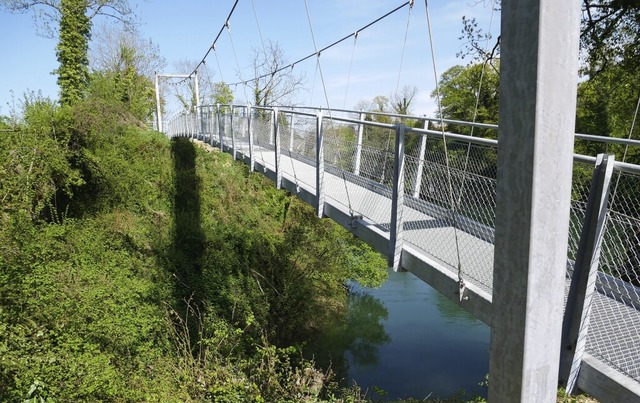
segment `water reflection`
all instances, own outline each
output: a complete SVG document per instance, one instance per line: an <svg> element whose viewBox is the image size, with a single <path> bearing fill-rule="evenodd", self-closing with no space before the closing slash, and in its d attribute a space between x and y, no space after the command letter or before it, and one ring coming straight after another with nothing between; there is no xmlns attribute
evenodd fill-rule
<svg viewBox="0 0 640 403"><path fill-rule="evenodd" d="M447 398L463 390L470 395L486 396L486 388L478 385L488 372L489 328L484 324L411 274L390 272L388 281L377 289L368 289L354 285L345 316L327 329L321 340L317 340L315 352L316 361L323 366L331 363L333 371L348 384L354 382L366 389L380 388L386 392L384 399L394 399L412 397L422 399L429 395L433 398Z"/></svg>
<svg viewBox="0 0 640 403"><path fill-rule="evenodd" d="M377 366L379 362L378 352L379 346L389 343L391 339L384 329L384 322L388 317L388 311L379 299L360 290L355 289L355 284L348 298L344 315L328 326L308 350L315 358L318 365L325 368L330 367L339 380L347 381L350 365L365 366Z"/></svg>

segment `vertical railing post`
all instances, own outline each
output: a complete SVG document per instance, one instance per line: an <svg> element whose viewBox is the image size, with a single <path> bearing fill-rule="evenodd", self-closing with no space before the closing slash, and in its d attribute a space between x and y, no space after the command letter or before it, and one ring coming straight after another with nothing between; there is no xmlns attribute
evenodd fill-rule
<svg viewBox="0 0 640 403"><path fill-rule="evenodd" d="M273 119L272 132L274 133L275 147L275 160L276 182L276 188L279 189L281 188L282 177L281 154L280 142L279 117L279 111L277 107L272 109Z"/></svg>
<svg viewBox="0 0 640 403"><path fill-rule="evenodd" d="M205 112L205 107L203 106L199 106L200 126L200 130L203 142L205 141L206 131L207 133L206 126Z"/></svg>
<svg viewBox="0 0 640 403"><path fill-rule="evenodd" d="M198 77L197 68L194 74L195 94L196 104L194 108L194 126L193 130L194 130L193 138L195 139L199 139L198 118L197 111L200 105L199 88L199 81Z"/></svg>
<svg viewBox="0 0 640 403"><path fill-rule="evenodd" d="M563 327L561 369L560 379L566 381L565 388L568 393L573 393L575 389L585 348L590 319L591 303L595 289L602 244L604 233L611 178L615 159L614 155L599 154L596 161L596 165L592 179L586 211L570 285L564 316Z"/></svg>
<svg viewBox="0 0 640 403"><path fill-rule="evenodd" d="M288 148L289 154L293 151L294 141L294 136L295 114L292 112L290 115L290 132L289 143Z"/></svg>
<svg viewBox="0 0 640 403"><path fill-rule="evenodd" d="M361 110L359 117L360 122L358 125L357 132L356 149L356 153L354 163L354 171L353 171L355 175L359 175L360 171L361 159L362 147L364 127L363 123L365 118L365 113Z"/></svg>
<svg viewBox="0 0 640 403"><path fill-rule="evenodd" d="M251 104L247 104L247 128L249 140L249 145L250 171L255 171L255 165L254 144L254 140L252 120L252 108Z"/></svg>
<svg viewBox="0 0 640 403"><path fill-rule="evenodd" d="M220 151L224 153L223 136L221 121L221 111L220 104L216 104L216 117L217 131L219 142Z"/></svg>
<svg viewBox="0 0 640 403"><path fill-rule="evenodd" d="M425 156L427 135L423 133L420 137L418 156L418 164L415 175L414 182L413 197L419 198L421 189L423 172L424 170ZM424 129L428 129L428 122L429 121L425 120Z"/></svg>
<svg viewBox="0 0 640 403"><path fill-rule="evenodd" d="M392 202L390 222L390 233L388 259L388 266L397 272L402 270L401 265L401 256L403 248L403 220L404 198L404 165L405 161L404 148L405 128L404 124L396 124L395 133L394 168L392 195Z"/></svg>
<svg viewBox="0 0 640 403"><path fill-rule="evenodd" d="M159 76L157 72L155 72L155 87L156 107L157 129L159 132L163 132L163 124L162 119L161 104L159 88Z"/></svg>
<svg viewBox="0 0 640 403"><path fill-rule="evenodd" d="M214 137L215 139L214 132L215 134L214 129L215 125L213 123L213 119L214 115L213 110L213 105L209 105L207 108L208 122L209 143L213 148L214 142Z"/></svg>
<svg viewBox="0 0 640 403"><path fill-rule="evenodd" d="M324 186L324 152L323 129L323 113L320 109L317 114L316 133L316 203L317 201L316 210L316 214L321 219L324 215L324 205L325 201Z"/></svg>
<svg viewBox="0 0 640 403"><path fill-rule="evenodd" d="M275 141L275 137L274 126L272 123L269 127L270 127L270 134L269 141L269 145L274 145ZM273 123L273 122L274 121L270 122ZM273 118L273 115L272 116Z"/></svg>
<svg viewBox="0 0 640 403"><path fill-rule="evenodd" d="M191 116L190 123L191 123L190 127L191 137L192 139L197 140L198 139L197 120L198 119L197 112L197 106L194 106L193 109L190 114Z"/></svg>
<svg viewBox="0 0 640 403"><path fill-rule="evenodd" d="M235 134L233 123L234 108L231 104L230 109L229 129L231 136L231 141L232 157L234 161L236 158Z"/></svg>

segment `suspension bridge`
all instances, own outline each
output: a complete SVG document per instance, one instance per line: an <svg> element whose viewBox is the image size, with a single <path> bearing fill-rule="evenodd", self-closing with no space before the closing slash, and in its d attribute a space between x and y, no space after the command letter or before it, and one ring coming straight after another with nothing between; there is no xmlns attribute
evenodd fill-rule
<svg viewBox="0 0 640 403"><path fill-rule="evenodd" d="M318 217L329 217L384 254L393 269L409 271L492 327L489 398L498 401L553 401L558 381L570 391L582 390L603 401L638 401L640 397L640 207L636 197L640 184L640 166L618 161L611 155L572 155L573 139L637 147L639 141L573 134L577 64L578 6L545 0L528 0L519 5L509 1L502 4L500 126L394 114L330 108L323 79L327 108L237 105L200 105L176 115L163 127L158 99L158 127L171 137L182 136L211 144L273 180L277 188L289 191L316 208ZM237 0L213 44L191 74L179 76L184 80L196 78L199 70L232 16ZM321 78L320 53L314 39L314 53L266 75L271 76L315 56ZM473 130L496 131L499 141L473 136ZM329 46L357 36L358 30ZM265 76L235 83L244 86ZM414 6L411 0L381 18L407 5Z"/></svg>
<svg viewBox="0 0 640 403"><path fill-rule="evenodd" d="M486 323L491 325L496 194L496 165L497 141L448 132L443 137L440 131L374 122L378 113L341 110L313 110L309 108L266 108L247 105L212 105L179 114L170 121L166 130L170 136L185 136L218 147L273 180L277 187L295 194L316 208L319 216L331 218L389 257L392 266L410 271ZM599 263L592 303L590 325L586 334L586 348L576 386L588 392L593 382L600 382L603 389L640 396L640 268L637 264L640 251L636 232L640 224L640 206L635 200L640 178L640 166L574 154L574 171L586 175L573 181L569 241L565 274L567 295L578 256L590 252L589 263L599 254ZM606 214L605 224L599 233L602 249L585 251L585 223L592 219L588 215ZM610 192L608 204L588 212L591 193ZM590 178L608 168L608 183L600 189L589 189ZM433 120L418 117L383 114L387 118L427 125ZM454 211L449 206L447 175L451 176L455 205ZM580 139L591 141L616 141L593 136L575 135ZM448 125L461 128L475 125L467 122L445 121ZM447 173L443 143L448 142L450 167ZM625 144L640 146L640 141L617 141ZM483 128L498 129L493 125L474 124Z"/></svg>

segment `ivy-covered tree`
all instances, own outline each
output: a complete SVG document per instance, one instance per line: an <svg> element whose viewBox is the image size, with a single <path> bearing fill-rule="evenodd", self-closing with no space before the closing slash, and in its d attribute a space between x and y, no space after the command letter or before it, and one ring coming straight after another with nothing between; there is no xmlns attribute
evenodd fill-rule
<svg viewBox="0 0 640 403"><path fill-rule="evenodd" d="M58 78L57 82L60 88L60 103L70 105L82 98L88 84L89 74L88 46L91 33L91 22L86 13L88 5L87 0L61 0L60 5L61 19L60 17L59 40L56 50L57 59L60 65L57 70Z"/></svg>
<svg viewBox="0 0 640 403"><path fill-rule="evenodd" d="M89 73L88 46L91 35L91 22L97 15L115 19L126 24L132 24L132 12L127 0L0 0L0 7L9 11L22 13L32 11L39 33L47 37L55 37L57 32L59 41L56 47L56 53L60 66L56 71L58 75L58 83L60 87L60 103L65 104L72 104L82 97L88 84Z"/></svg>

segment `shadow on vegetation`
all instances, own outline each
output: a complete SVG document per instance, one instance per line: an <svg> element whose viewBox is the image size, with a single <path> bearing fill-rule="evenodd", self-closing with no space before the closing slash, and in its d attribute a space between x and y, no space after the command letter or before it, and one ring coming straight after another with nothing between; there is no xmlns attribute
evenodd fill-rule
<svg viewBox="0 0 640 403"><path fill-rule="evenodd" d="M196 172L196 148L190 140L183 138L174 138L171 144L174 172L175 191L173 209L174 223L175 227L173 237L172 264L177 283L176 290L176 300L181 301L190 297L195 290L194 286L200 283L202 259L204 251L204 236L201 224L200 184Z"/></svg>

